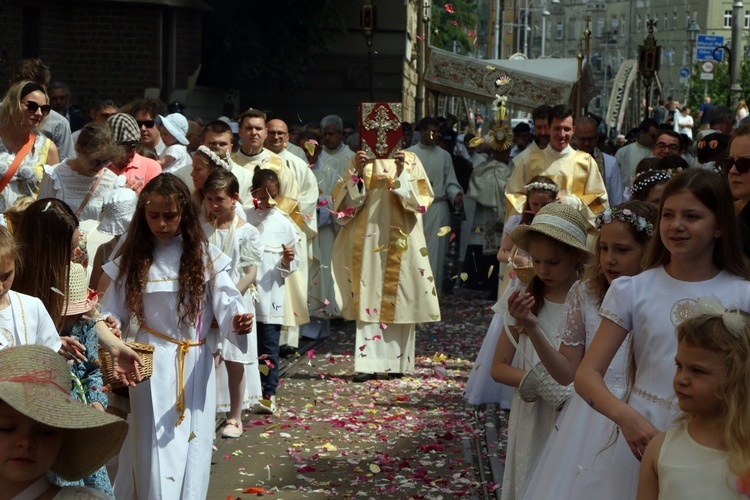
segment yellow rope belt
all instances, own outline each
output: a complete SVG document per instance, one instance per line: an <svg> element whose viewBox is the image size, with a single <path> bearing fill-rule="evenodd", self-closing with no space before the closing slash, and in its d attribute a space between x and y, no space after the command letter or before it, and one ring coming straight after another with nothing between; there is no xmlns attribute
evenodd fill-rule
<svg viewBox="0 0 750 500"><path fill-rule="evenodd" d="M184 374L184 370L185 358L190 348L205 344L206 340L204 339L198 342L184 341L179 341L160 332L153 330L143 324L141 328L147 332L155 336L179 346L177 355L178 369L178 385L176 406L180 414L175 426L179 426L184 419L185 407Z"/></svg>

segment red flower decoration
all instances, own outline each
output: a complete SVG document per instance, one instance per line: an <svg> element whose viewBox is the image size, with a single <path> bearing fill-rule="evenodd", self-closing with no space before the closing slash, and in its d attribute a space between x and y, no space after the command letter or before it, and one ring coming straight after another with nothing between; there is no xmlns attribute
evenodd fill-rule
<svg viewBox="0 0 750 500"><path fill-rule="evenodd" d="M457 22L458 21L454 20L451 22L453 26L457 26Z"/></svg>
<svg viewBox="0 0 750 500"><path fill-rule="evenodd" d="M450 14L454 14L455 12L453 6L450 4L445 4L444 7L446 12L447 12Z"/></svg>

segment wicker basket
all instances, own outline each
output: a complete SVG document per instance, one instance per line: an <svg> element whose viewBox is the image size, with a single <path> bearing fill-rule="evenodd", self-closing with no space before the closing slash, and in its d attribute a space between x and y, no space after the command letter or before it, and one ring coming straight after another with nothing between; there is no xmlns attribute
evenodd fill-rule
<svg viewBox="0 0 750 500"><path fill-rule="evenodd" d="M143 365L139 366L139 372L143 382L152 376L153 370L153 354L155 349L153 345L136 342L131 342L125 344L137 353L141 358ZM99 358L104 385L112 389L116 389L125 385L118 380L114 374L114 368L110 354L100 346L99 351Z"/></svg>

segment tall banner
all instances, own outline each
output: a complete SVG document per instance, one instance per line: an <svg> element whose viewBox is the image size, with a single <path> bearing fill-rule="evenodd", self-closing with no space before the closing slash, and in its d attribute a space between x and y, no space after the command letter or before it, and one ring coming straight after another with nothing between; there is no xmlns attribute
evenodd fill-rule
<svg viewBox="0 0 750 500"><path fill-rule="evenodd" d="M613 83L613 87L606 114L606 123L609 129L615 129L619 130L623 120L628 95L632 86L632 82L637 74L636 60L629 59L624 61L620 67Z"/></svg>

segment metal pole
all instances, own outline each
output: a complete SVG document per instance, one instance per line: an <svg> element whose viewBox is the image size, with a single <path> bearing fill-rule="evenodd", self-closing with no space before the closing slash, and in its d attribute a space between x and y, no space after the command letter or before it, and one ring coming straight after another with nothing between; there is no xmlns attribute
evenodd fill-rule
<svg viewBox="0 0 750 500"><path fill-rule="evenodd" d="M743 4L742 0L735 0L733 4L732 44L732 53L733 57L730 63L731 81L730 90L731 97L728 96L728 104L731 109L731 102L736 105L739 99L742 89L740 81L740 71L742 58L741 45L742 32L744 24L743 15Z"/></svg>
<svg viewBox="0 0 750 500"><path fill-rule="evenodd" d="M546 2L543 3L542 18L542 27L541 50L541 57L544 58L545 56L546 29L547 17L545 14Z"/></svg>
<svg viewBox="0 0 750 500"><path fill-rule="evenodd" d="M529 24L529 0L526 0L526 7L524 15L524 31L525 29L524 36L525 34L524 41L524 54L528 59L528 53L529 33L530 29Z"/></svg>
<svg viewBox="0 0 750 500"><path fill-rule="evenodd" d="M495 16L494 33L494 37L495 41L493 49L493 59L499 59L500 34L500 27L502 11L501 12L500 0L495 0Z"/></svg>

